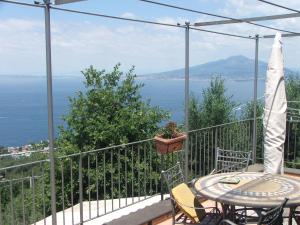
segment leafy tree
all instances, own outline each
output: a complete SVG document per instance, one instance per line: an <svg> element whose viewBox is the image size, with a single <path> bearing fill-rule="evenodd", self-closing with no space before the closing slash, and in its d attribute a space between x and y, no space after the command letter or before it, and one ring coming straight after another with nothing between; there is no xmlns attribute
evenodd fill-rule
<svg viewBox="0 0 300 225"><path fill-rule="evenodd" d="M114 67L112 72L99 71L91 66L82 72L85 78L85 91L79 91L76 97L70 99L70 112L64 116L66 127L60 127L60 136L56 144L59 150L56 154L56 167L57 211L62 210L63 205L67 208L78 203L79 199L79 161L82 162L82 177L83 201L99 199L151 195L158 192L160 188L159 183L161 169L159 156L155 152L151 141L108 149L91 153L85 152L89 150L118 145L150 138L158 131L160 122L169 117L167 113L158 107L151 107L149 101L143 101L140 92L143 85L136 82L133 68L123 75L119 64ZM23 202L26 209L26 220L30 224L44 217L43 212L44 205L46 217L51 214L50 195L50 169L48 163L39 163L27 167L21 172L17 170L12 170L5 175L10 178L15 178L35 176L34 197L32 188L28 179L24 183L24 192L20 180L13 185L14 201L13 199L14 224L22 224L23 218L22 214ZM10 188L1 188L1 205L5 215L5 224L11 223ZM32 145L35 150L47 146L47 142ZM41 159L37 153L23 160ZM76 153L71 156L64 157L72 153ZM126 189L120 187L126 185Z"/></svg>
<svg viewBox="0 0 300 225"><path fill-rule="evenodd" d="M254 101L250 101L249 103L248 101L242 111L241 118L244 119L250 119L254 118ZM264 108L264 102L260 100L258 100L256 106L256 116L257 118L261 118L263 116Z"/></svg>
<svg viewBox="0 0 300 225"><path fill-rule="evenodd" d="M200 100L193 95L192 96L189 104L190 110L189 118L190 129L196 129L209 126L216 125L228 122L234 119L233 107L234 109L235 103L231 99L231 97L226 96L226 89L224 84L224 80L220 77L215 77L211 79L210 86L203 90L202 96L203 98L202 102L198 101Z"/></svg>
<svg viewBox="0 0 300 225"><path fill-rule="evenodd" d="M143 84L137 84L135 81L134 67L127 72L123 79L123 74L120 70L120 64L116 64L112 72L100 71L91 66L82 72L85 78L85 83L86 93L79 91L75 98L69 98L70 104L70 111L63 118L67 125L66 127L60 127L60 142L63 146L68 143L83 151L131 142L152 137L157 130L160 122L168 117L167 113L158 107L151 107L149 103L142 100L140 93Z"/></svg>
<svg viewBox="0 0 300 225"><path fill-rule="evenodd" d="M289 167L300 168L300 154L298 149L300 149L300 139L299 135L300 131L300 123L299 125L300 117L300 76L296 74L292 74L286 77L286 91L288 103L288 111L287 109L288 114L287 118L288 120L286 134L287 134L286 138L285 147L285 160Z"/></svg>
<svg viewBox="0 0 300 225"><path fill-rule="evenodd" d="M70 112L62 118L66 123L66 127L60 127L60 137L57 143L60 150L58 153L63 155L72 153L85 152L94 149L98 149L110 146L122 145L122 147L117 147L90 154L77 155L70 158L64 158L59 161L56 172L58 177L56 186L58 193L62 193L62 183L61 174L64 173L64 194L66 199L70 199L72 189L75 194L73 197L74 202L78 202L79 195L77 191L79 188L78 180L74 179L71 182L70 171L76 176L79 174L79 166L78 161L82 160L83 188L83 196L84 200L93 199L115 198L119 197L148 195L153 190L157 191L157 187L159 180L160 159L153 149L152 142L147 142L139 144L127 146L122 144L148 139L152 137L159 129L159 125L163 120L168 118L168 113L157 107L151 107L149 101L144 101L141 96L140 91L143 86L135 81L134 67L124 74L120 71L120 63L114 67L113 72L99 71L92 66L82 72L85 78L85 92L79 91L76 97L69 98L70 104ZM118 186L127 184L126 183L131 184L125 189ZM65 202L66 206L70 206L70 202ZM62 205L58 203L58 209L61 209ZM105 180L106 182L98 182ZM99 192L99 196L95 195Z"/></svg>
<svg viewBox="0 0 300 225"><path fill-rule="evenodd" d="M289 75L286 79L286 92L288 101L300 101L300 76L293 75Z"/></svg>
<svg viewBox="0 0 300 225"><path fill-rule="evenodd" d="M189 104L189 120L190 130L193 130L206 127L223 124L234 120L235 116L233 110L235 103L231 99L231 97L226 96L226 90L225 86L224 81L221 77L213 77L208 88L204 89L202 93L202 102L192 94ZM191 174L195 174L199 175L200 170L199 167L199 162L202 162L201 168L201 173L205 174L209 173L211 169L211 165L214 165L214 157L209 156L214 152L215 144L213 143L216 139L216 136L212 137L212 129L210 129L208 133L203 132L201 136L201 131L198 136L196 131L190 134L190 138L191 140L189 149L191 149L190 156L191 162L189 162L190 170ZM234 129L230 129L230 131L234 131ZM217 134L214 131L213 135ZM220 139L221 137L217 138Z"/></svg>

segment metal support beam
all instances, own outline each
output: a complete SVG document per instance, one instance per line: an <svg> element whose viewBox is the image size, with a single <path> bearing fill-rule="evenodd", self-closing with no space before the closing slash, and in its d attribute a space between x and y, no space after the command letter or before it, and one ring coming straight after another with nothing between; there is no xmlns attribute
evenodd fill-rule
<svg viewBox="0 0 300 225"><path fill-rule="evenodd" d="M258 57L259 39L259 34L255 35L255 65L254 84L254 88L253 107L253 144L252 155L253 163L257 162L256 161L256 156L257 138L257 99L257 90L258 72Z"/></svg>
<svg viewBox="0 0 300 225"><path fill-rule="evenodd" d="M300 33L296 33L298 34L283 34L280 36L285 37L299 37L300 35ZM271 38L273 39L275 36L276 35L263 35L265 36L261 36L266 39Z"/></svg>
<svg viewBox="0 0 300 225"><path fill-rule="evenodd" d="M46 50L46 57L47 79L47 94L48 116L48 134L49 144L50 170L50 174L51 196L51 205L52 221L52 225L56 225L57 223L56 212L56 193L55 170L54 147L54 136L53 113L53 105L52 82L52 73L51 50L51 35L50 12L50 2L49 0L45 0L45 28Z"/></svg>
<svg viewBox="0 0 300 225"><path fill-rule="evenodd" d="M215 25L232 24L248 22L266 21L273 20L284 19L300 17L300 13L290 13L288 14L283 14L267 16L255 17L245 18L237 19L233 19L221 20L205 22L198 22L193 25L195 26L211 26Z"/></svg>
<svg viewBox="0 0 300 225"><path fill-rule="evenodd" d="M185 128L187 136L187 138L185 144L185 166L184 164L185 172L185 178L187 182L188 176L188 166L189 146L189 101L189 38L190 24L191 23L187 22L184 24L186 25L185 34Z"/></svg>

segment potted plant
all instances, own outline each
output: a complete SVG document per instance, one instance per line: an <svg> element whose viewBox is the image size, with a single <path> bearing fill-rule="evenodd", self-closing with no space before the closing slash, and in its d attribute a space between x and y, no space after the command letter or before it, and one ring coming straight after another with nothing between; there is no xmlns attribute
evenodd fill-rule
<svg viewBox="0 0 300 225"><path fill-rule="evenodd" d="M166 154L172 152L177 151L182 149L183 142L186 138L186 134L180 131L175 122L170 122L166 124L166 126L161 130L160 134L156 135L154 138L156 145L156 150L162 154Z"/></svg>

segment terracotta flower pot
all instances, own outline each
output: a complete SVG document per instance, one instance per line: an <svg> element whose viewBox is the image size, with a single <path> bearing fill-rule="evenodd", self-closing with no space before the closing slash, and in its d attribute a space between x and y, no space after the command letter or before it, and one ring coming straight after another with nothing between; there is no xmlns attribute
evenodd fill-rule
<svg viewBox="0 0 300 225"><path fill-rule="evenodd" d="M165 154L180 150L181 150L183 145L183 141L186 140L187 137L185 133L180 133L177 138L167 139L160 137L163 135L158 135L154 137L155 142L157 151L162 154Z"/></svg>

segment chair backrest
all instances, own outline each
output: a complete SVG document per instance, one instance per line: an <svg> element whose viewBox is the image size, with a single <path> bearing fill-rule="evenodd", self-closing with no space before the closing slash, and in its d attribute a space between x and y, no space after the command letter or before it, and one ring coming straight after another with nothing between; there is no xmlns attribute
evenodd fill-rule
<svg viewBox="0 0 300 225"><path fill-rule="evenodd" d="M216 149L216 158L215 173L235 172L236 171L247 171L251 155L251 151L242 151L228 150L220 149L218 146Z"/></svg>
<svg viewBox="0 0 300 225"><path fill-rule="evenodd" d="M195 223L197 223L201 221L206 215L206 211L205 210L194 193L191 190L186 183L181 183L173 188L171 191L171 195L175 203L188 218Z"/></svg>
<svg viewBox="0 0 300 225"><path fill-rule="evenodd" d="M162 171L162 175L166 182L168 187L169 193L171 194L172 189L176 186L182 183L184 183L184 177L183 172L182 170L179 162L177 162L175 166L172 167L165 171Z"/></svg>
<svg viewBox="0 0 300 225"><path fill-rule="evenodd" d="M199 222L206 214L206 213L198 199L185 182L183 172L179 162L174 166L165 171L162 171L162 175L167 184L170 195L173 208L173 214L176 210L177 206L189 219L195 223Z"/></svg>
<svg viewBox="0 0 300 225"><path fill-rule="evenodd" d="M262 212L262 214L260 217L259 222L258 220L258 225L282 225L283 223L283 216L282 216L284 208L288 200L289 199L285 198L281 205L277 206L277 207L270 210L266 212Z"/></svg>

